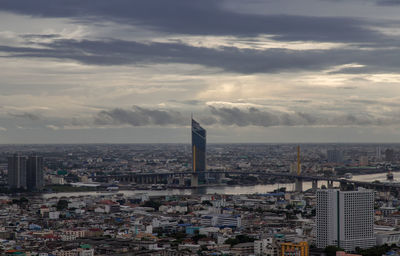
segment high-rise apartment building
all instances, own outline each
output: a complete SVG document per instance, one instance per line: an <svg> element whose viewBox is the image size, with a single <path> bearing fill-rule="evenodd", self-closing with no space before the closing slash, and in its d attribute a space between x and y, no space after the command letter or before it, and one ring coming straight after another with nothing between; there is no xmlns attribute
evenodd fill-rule
<svg viewBox="0 0 400 256"><path fill-rule="evenodd" d="M13 189L26 189L27 187L27 178L26 157L15 154L14 156L8 157L8 186Z"/></svg>
<svg viewBox="0 0 400 256"><path fill-rule="evenodd" d="M375 240L373 231L374 225L374 191L360 188L358 191L340 191L336 189L322 189L317 191L316 222L316 243L318 248L324 248L329 245L332 245L340 247L347 251L354 251L356 247L365 248L369 248L375 246Z"/></svg>
<svg viewBox="0 0 400 256"><path fill-rule="evenodd" d="M377 161L381 161L382 159L382 150L380 146L379 145L376 149L376 159Z"/></svg>
<svg viewBox="0 0 400 256"><path fill-rule="evenodd" d="M38 156L31 156L28 158L24 156L14 155L8 158L8 183L9 187L15 189L19 189L38 190L42 189L44 185L43 168L43 158Z"/></svg>
<svg viewBox="0 0 400 256"><path fill-rule="evenodd" d="M343 153L340 151L336 149L332 150L328 150L327 153L327 159L329 163L342 163L343 161Z"/></svg>
<svg viewBox="0 0 400 256"><path fill-rule="evenodd" d="M43 172L43 158L39 156L30 156L27 161L27 189L30 190L40 190L42 189L44 185Z"/></svg>
<svg viewBox="0 0 400 256"><path fill-rule="evenodd" d="M394 150L392 149L386 149L385 152L385 160L386 162L390 162L394 161Z"/></svg>
<svg viewBox="0 0 400 256"><path fill-rule="evenodd" d="M200 126L200 124L193 119L192 120L192 170L198 174L198 178L200 183L204 183L206 182L204 173L206 170L206 130Z"/></svg>

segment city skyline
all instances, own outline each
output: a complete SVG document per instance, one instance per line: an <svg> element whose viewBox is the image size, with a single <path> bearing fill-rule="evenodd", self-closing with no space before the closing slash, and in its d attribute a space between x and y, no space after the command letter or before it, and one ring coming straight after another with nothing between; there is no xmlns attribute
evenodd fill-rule
<svg viewBox="0 0 400 256"><path fill-rule="evenodd" d="M87 256L104 255L208 255L307 256L311 255L338 256L400 255L399 204L400 145L352 144L331 145L317 144L302 145L301 149L292 144L226 144L206 146L206 130L193 118L192 123L193 145L171 144L148 145L111 144L29 145L0 145L0 172L1 206L0 255L39 255L48 256L83 255ZM298 166L301 158L301 177L296 171L296 157ZM205 182L201 181L201 174L205 174ZM207 150L207 169L205 156Z"/></svg>
<svg viewBox="0 0 400 256"><path fill-rule="evenodd" d="M277 2L252 0L244 2L236 0L189 2L179 0L163 1L98 1L96 5L85 2L56 1L44 0L34 4L29 1L2 1L0 3L0 74L2 78L0 100L0 143L165 143L190 141L190 112L208 130L210 143L243 142L287 143L310 142L400 142L399 67L398 48L399 37L398 28L400 6L396 1L376 0L362 1L358 0L344 1L306 0L294 2L287 0Z"/></svg>

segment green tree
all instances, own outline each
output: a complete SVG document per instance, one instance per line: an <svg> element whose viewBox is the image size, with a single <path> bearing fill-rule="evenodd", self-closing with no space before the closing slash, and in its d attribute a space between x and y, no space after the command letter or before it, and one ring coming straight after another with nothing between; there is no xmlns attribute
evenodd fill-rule
<svg viewBox="0 0 400 256"><path fill-rule="evenodd" d="M68 202L69 201L65 200L62 199L58 201L56 207L58 211L60 211L64 210L68 208Z"/></svg>
<svg viewBox="0 0 400 256"><path fill-rule="evenodd" d="M186 233L182 232L178 232L171 235L171 236L175 238L179 244L180 243L181 243L184 238L186 238Z"/></svg>
<svg viewBox="0 0 400 256"><path fill-rule="evenodd" d="M386 254L389 250L390 252L391 248L389 245L385 244L384 245L378 246L373 247L368 249L362 249L358 247L356 249L356 253L360 254L364 256L380 256Z"/></svg>
<svg viewBox="0 0 400 256"><path fill-rule="evenodd" d="M27 207L29 204L29 202L27 198L23 197L22 197L18 200L19 199L14 199L12 200L12 204L16 204L20 207L23 208L27 208Z"/></svg>
<svg viewBox="0 0 400 256"><path fill-rule="evenodd" d="M293 205L289 204L288 205L287 204L285 208L288 210L289 210L293 209Z"/></svg>
<svg viewBox="0 0 400 256"><path fill-rule="evenodd" d="M153 208L157 211L158 211L160 206L161 206L161 203L157 201L151 200L147 201L142 205L145 207L149 207Z"/></svg>
<svg viewBox="0 0 400 256"><path fill-rule="evenodd" d="M230 238L225 241L225 244L230 244L232 246L241 243L254 242L255 240L255 239L250 237L246 235L238 235L234 238Z"/></svg>
<svg viewBox="0 0 400 256"><path fill-rule="evenodd" d="M200 239L208 237L207 236L202 234L198 234L194 236L193 235L192 240L197 243Z"/></svg>
<svg viewBox="0 0 400 256"><path fill-rule="evenodd" d="M331 245L326 247L325 248L324 250L327 255L328 256L335 256L337 251L343 251L343 249L339 247Z"/></svg>
<svg viewBox="0 0 400 256"><path fill-rule="evenodd" d="M254 242L255 239L250 237L246 235L237 235L236 238L237 239L239 240L239 243L241 243Z"/></svg>
<svg viewBox="0 0 400 256"><path fill-rule="evenodd" d="M233 246L239 243L238 239L234 238L230 238L224 241L226 242L223 243L228 244L231 246Z"/></svg>

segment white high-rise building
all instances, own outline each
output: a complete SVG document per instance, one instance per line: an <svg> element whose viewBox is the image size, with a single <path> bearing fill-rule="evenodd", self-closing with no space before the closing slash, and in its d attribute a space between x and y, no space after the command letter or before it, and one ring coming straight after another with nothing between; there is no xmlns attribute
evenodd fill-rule
<svg viewBox="0 0 400 256"><path fill-rule="evenodd" d="M381 161L382 159L382 151L380 146L379 145L376 149L376 159L377 161Z"/></svg>
<svg viewBox="0 0 400 256"><path fill-rule="evenodd" d="M369 248L375 246L376 241L373 233L374 227L374 191L360 188L356 191L340 191L336 189L322 189L317 191L316 224L316 242L318 248L324 248L329 245L334 245L342 248L347 251L354 251L356 247L365 248Z"/></svg>

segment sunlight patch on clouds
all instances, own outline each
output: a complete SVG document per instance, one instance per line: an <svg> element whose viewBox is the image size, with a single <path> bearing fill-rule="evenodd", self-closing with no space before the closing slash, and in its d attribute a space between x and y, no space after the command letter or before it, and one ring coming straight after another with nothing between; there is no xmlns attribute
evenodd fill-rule
<svg viewBox="0 0 400 256"><path fill-rule="evenodd" d="M60 127L53 125L46 125L46 127L52 130L59 130L60 128Z"/></svg>
<svg viewBox="0 0 400 256"><path fill-rule="evenodd" d="M225 47L234 47L240 49L245 49L264 50L280 48L291 50L326 50L345 47L350 45L345 43L302 41L277 41L273 39L273 36L264 35L248 38L240 38L232 36L196 36L181 35L177 36L172 36L152 39L153 42L160 42L165 43L174 42L178 42L186 44L190 46L212 48L217 49Z"/></svg>
<svg viewBox="0 0 400 256"><path fill-rule="evenodd" d="M373 82L378 83L400 83L400 74L392 74L388 73L386 74L373 74L368 76L368 79Z"/></svg>
<svg viewBox="0 0 400 256"><path fill-rule="evenodd" d="M210 101L205 103L205 105L209 106L220 107L225 107L234 108L232 107L241 108L248 108L250 107L261 108L265 106L257 104L246 102L235 102L217 101Z"/></svg>
<svg viewBox="0 0 400 256"><path fill-rule="evenodd" d="M316 73L318 74L313 74L309 75L301 76L298 78L298 82L302 83L303 85L307 85L311 87L340 87L348 84L348 82L351 78L358 77L360 76L358 75L344 74L332 74Z"/></svg>
<svg viewBox="0 0 400 256"><path fill-rule="evenodd" d="M397 25L395 26L377 27L370 27L371 29L375 29L375 30L380 32L385 35L390 36L400 36L400 29Z"/></svg>
<svg viewBox="0 0 400 256"><path fill-rule="evenodd" d="M347 64L339 65L331 67L323 71L326 73L328 73L340 71L344 69L353 68L361 68L366 66L358 63L349 63Z"/></svg>

